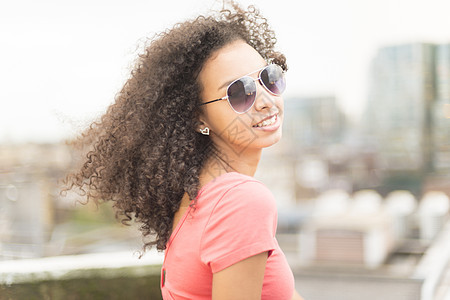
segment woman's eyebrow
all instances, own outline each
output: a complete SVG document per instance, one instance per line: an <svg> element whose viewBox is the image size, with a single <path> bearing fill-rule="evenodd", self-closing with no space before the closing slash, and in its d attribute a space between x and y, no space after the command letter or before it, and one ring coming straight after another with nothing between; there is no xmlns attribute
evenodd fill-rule
<svg viewBox="0 0 450 300"><path fill-rule="evenodd" d="M238 80L236 79L234 80L227 81L218 88L218 91L230 85L233 81Z"/></svg>

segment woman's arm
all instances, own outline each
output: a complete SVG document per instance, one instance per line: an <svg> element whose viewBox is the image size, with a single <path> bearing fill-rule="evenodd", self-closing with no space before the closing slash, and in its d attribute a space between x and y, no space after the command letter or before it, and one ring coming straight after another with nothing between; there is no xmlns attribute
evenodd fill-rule
<svg viewBox="0 0 450 300"><path fill-rule="evenodd" d="M212 295L212 300L260 300L261 297L264 275L265 268L268 256L268 252L263 252L261 253L250 257L234 264L218 272L213 274Z"/></svg>
<svg viewBox="0 0 450 300"><path fill-rule="evenodd" d="M294 294L291 300L304 300L298 293L295 289L294 291Z"/></svg>

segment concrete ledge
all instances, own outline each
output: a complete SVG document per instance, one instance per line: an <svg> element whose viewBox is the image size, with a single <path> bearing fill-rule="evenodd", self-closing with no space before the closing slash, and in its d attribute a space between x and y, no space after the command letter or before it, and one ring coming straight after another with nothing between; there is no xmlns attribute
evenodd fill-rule
<svg viewBox="0 0 450 300"><path fill-rule="evenodd" d="M155 251L150 251L139 260L137 255L130 252L92 254L43 258L39 259L4 261L0 261L0 299L140 299L161 299L160 285L160 270L164 255Z"/></svg>

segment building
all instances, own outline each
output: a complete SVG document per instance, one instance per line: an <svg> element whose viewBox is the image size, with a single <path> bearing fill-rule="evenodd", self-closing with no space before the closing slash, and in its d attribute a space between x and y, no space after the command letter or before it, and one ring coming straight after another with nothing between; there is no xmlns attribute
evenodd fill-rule
<svg viewBox="0 0 450 300"><path fill-rule="evenodd" d="M435 45L416 43L381 48L372 62L369 78L369 88L367 112L364 119L368 135L372 137L377 142L383 169L390 170L415 170L428 172L432 170L433 160L432 134L433 130L432 123L432 112L435 102Z"/></svg>
<svg viewBox="0 0 450 300"><path fill-rule="evenodd" d="M328 187L333 178L329 177L329 159L333 160L338 152L330 149L337 149L336 145L342 142L346 128L346 119L339 107L334 96L322 96L318 97L290 98L284 101L283 137L278 144L263 151L263 158L258 166L258 170L255 176L267 184L280 202L282 207L290 207L298 202L315 196L317 192Z"/></svg>
<svg viewBox="0 0 450 300"><path fill-rule="evenodd" d="M432 112L434 132L433 133L434 155L434 161L433 165L436 172L449 174L450 168L450 88L450 44L436 45L436 60L435 65L436 73L436 101Z"/></svg>
<svg viewBox="0 0 450 300"><path fill-rule="evenodd" d="M51 237L55 221L56 201L59 195L58 179L62 179L71 161L71 156L66 146L59 144L27 144L23 145L0 145L0 260L8 259L41 257L47 254L46 246Z"/></svg>
<svg viewBox="0 0 450 300"><path fill-rule="evenodd" d="M307 151L312 150L342 141L343 136L346 128L346 120L344 115L338 106L336 98L332 96L324 96L320 97L316 97L294 98L286 99L284 105L284 110L283 139L282 143L287 143L286 148L292 149L295 154L299 151Z"/></svg>

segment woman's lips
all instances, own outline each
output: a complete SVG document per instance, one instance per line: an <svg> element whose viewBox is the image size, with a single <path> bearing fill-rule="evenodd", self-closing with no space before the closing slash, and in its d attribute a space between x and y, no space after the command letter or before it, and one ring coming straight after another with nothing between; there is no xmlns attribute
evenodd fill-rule
<svg viewBox="0 0 450 300"><path fill-rule="evenodd" d="M253 128L257 130L268 131L272 131L276 130L280 127L281 123L278 114L275 114L264 119L258 123L252 126Z"/></svg>

